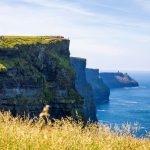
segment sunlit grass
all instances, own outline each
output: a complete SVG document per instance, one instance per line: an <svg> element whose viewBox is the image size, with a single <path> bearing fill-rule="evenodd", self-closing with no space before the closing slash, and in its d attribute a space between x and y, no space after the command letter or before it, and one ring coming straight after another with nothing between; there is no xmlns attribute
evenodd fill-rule
<svg viewBox="0 0 150 150"><path fill-rule="evenodd" d="M0 72L6 72L7 70L6 66L0 63Z"/></svg>
<svg viewBox="0 0 150 150"><path fill-rule="evenodd" d="M64 38L60 36L2 36L0 40L0 48L13 48L18 45L24 45L39 44L48 44L50 43L64 40Z"/></svg>
<svg viewBox="0 0 150 150"><path fill-rule="evenodd" d="M150 140L145 138L141 139L137 139L128 132L130 130L128 126L126 127L125 132L121 132L117 129L113 133L110 129L110 127L102 124L97 125L95 124L89 124L83 128L82 122L78 122L78 123L74 121L70 118L67 119L57 120L53 123L49 121L47 126L42 127L42 122L35 117L34 121L27 118L26 119L22 119L19 117L14 118L8 112L0 113L0 150L13 150L15 149L20 150L24 150L28 149L32 150L61 150L65 149L70 150L98 150L112 150L110 149L117 150L150 150Z"/></svg>

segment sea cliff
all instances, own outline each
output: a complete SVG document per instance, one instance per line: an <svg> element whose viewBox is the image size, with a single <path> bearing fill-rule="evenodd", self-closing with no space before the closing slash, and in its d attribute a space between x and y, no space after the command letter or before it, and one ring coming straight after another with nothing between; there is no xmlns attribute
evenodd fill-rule
<svg viewBox="0 0 150 150"><path fill-rule="evenodd" d="M100 76L103 80L106 85L110 88L115 88L130 87L135 87L139 86L138 82L136 81L132 78L126 73L124 74L120 72L112 73L114 72L103 72L105 73L100 73Z"/></svg>
<svg viewBox="0 0 150 150"><path fill-rule="evenodd" d="M89 120L93 122L97 121L96 114L96 107L93 95L93 93L91 85L88 82L87 84L86 75L86 71L85 73L86 67L86 59L81 58L71 57L71 63L73 68L74 68L76 75L75 86L77 90L84 99L84 115L85 121L88 121Z"/></svg>
<svg viewBox="0 0 150 150"><path fill-rule="evenodd" d="M50 104L52 107L50 113L52 118L60 118L66 116L71 116L76 119L79 115L83 117L83 105L84 101L75 88L75 73L70 64L69 40L62 37L42 36L6 36L2 37L1 36L0 45L0 108L2 110L8 110L12 111L14 115L18 114L22 115L25 113L29 113L31 116L39 114L44 104Z"/></svg>
<svg viewBox="0 0 150 150"><path fill-rule="evenodd" d="M110 101L109 100L110 90L105 84L102 79L103 78L99 78L99 69L93 69L87 68L86 71L86 75L87 81L92 87L92 88L94 99L96 103L96 104L100 104L106 102Z"/></svg>

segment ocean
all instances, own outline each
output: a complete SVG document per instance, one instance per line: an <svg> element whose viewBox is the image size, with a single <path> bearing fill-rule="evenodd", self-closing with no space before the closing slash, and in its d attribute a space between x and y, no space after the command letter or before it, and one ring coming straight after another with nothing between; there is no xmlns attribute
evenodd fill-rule
<svg viewBox="0 0 150 150"><path fill-rule="evenodd" d="M127 124L136 125L140 126L140 129L135 135L139 137L143 137L147 136L148 132L150 132L150 72L129 72L129 75L139 82L139 87L124 88L116 89L111 90L110 100L109 103L104 104L97 106L97 117L100 122L111 125L113 129L114 124L115 125L121 126L123 124Z"/></svg>

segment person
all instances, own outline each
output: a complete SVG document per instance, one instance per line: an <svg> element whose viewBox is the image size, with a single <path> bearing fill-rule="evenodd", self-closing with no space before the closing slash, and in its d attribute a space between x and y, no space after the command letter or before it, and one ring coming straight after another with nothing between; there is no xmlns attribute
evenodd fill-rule
<svg viewBox="0 0 150 150"><path fill-rule="evenodd" d="M39 114L39 118L42 120L45 125L47 125L48 121L48 119L50 116L49 112L49 108L52 107L50 105L46 105L43 109L41 113Z"/></svg>

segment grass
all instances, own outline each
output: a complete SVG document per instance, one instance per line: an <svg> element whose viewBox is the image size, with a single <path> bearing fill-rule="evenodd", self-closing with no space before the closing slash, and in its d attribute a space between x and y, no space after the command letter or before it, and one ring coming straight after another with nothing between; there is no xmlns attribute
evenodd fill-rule
<svg viewBox="0 0 150 150"><path fill-rule="evenodd" d="M6 72L7 71L7 67L4 65L0 63L0 72Z"/></svg>
<svg viewBox="0 0 150 150"><path fill-rule="evenodd" d="M1 40L0 38L0 48L14 48L19 45L24 45L39 44L46 44L53 43L55 42L64 40L64 38L59 36L3 36Z"/></svg>
<svg viewBox="0 0 150 150"><path fill-rule="evenodd" d="M71 76L75 76L75 73L73 69L70 64L70 60L62 56L60 56L55 52L49 52L49 55L56 59L58 63L61 68L65 68L68 72L68 74L69 72Z"/></svg>
<svg viewBox="0 0 150 150"><path fill-rule="evenodd" d="M145 138L141 139L138 139L126 132L120 135L120 132L117 130L113 133L108 126L99 123L99 127L95 124L88 124L84 129L82 122L77 122L79 123L74 122L71 118L59 120L57 120L53 123L49 121L47 126L41 128L41 122L37 118L33 124L33 120L28 119L22 119L19 117L13 118L8 112L0 113L0 149L3 150L64 150L62 149L69 150L150 150L150 140ZM129 128L124 128L127 129Z"/></svg>

